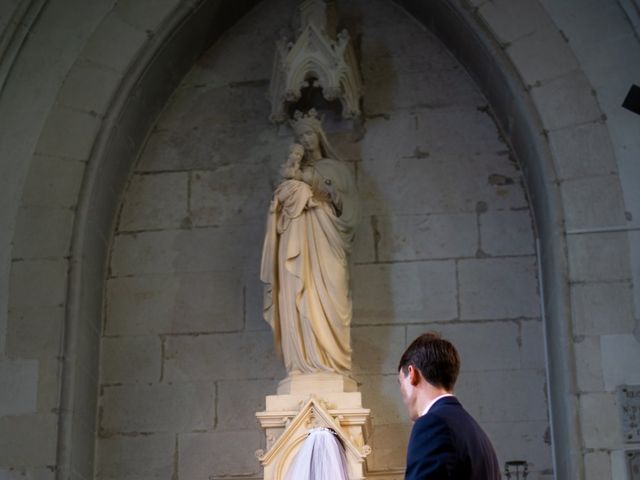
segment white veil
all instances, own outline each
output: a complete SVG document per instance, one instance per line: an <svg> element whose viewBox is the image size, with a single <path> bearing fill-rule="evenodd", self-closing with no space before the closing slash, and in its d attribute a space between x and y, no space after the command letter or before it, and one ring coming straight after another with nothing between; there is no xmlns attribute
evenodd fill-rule
<svg viewBox="0 0 640 480"><path fill-rule="evenodd" d="M285 476L285 480L349 480L347 461L344 448L335 433L330 429L321 427L310 430L309 435L302 445Z"/></svg>

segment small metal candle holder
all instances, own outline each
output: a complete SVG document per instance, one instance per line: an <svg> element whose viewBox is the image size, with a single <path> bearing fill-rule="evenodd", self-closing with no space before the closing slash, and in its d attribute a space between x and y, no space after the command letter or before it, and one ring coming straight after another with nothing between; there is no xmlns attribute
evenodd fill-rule
<svg viewBox="0 0 640 480"><path fill-rule="evenodd" d="M507 479L512 479L512 476L516 480L525 480L528 475L528 462L521 460L514 460L505 462L505 475Z"/></svg>

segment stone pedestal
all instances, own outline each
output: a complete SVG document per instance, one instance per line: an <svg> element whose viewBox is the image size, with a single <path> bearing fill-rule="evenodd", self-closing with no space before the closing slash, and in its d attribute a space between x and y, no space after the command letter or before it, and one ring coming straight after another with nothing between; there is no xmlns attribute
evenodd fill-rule
<svg viewBox="0 0 640 480"><path fill-rule="evenodd" d="M361 393L357 390L357 384L353 379L337 374L325 373L290 375L279 383L276 395L267 395L265 411L256 413L258 420L266 435L266 450L256 452L264 468L264 480L283 480L286 472L301 445L306 438L310 429L318 427L326 427L334 430L344 445L349 466L350 480L366 479L366 459L372 449L366 444L369 434L370 410L362 407Z"/></svg>

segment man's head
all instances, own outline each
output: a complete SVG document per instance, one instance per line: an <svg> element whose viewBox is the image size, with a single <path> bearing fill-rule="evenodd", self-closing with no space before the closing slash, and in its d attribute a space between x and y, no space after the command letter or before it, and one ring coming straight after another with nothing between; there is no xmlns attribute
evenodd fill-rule
<svg viewBox="0 0 640 480"><path fill-rule="evenodd" d="M452 393L460 368L460 358L454 346L435 332L428 332L415 339L402 355L398 366L400 389L403 400L409 411L409 415L413 421L419 416L429 400L443 393Z"/></svg>

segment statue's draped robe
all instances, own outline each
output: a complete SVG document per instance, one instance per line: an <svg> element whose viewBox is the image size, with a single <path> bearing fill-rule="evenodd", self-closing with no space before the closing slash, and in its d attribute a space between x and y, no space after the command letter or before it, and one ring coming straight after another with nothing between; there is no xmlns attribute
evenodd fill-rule
<svg viewBox="0 0 640 480"><path fill-rule="evenodd" d="M273 330L276 347L281 351L287 371L305 373L325 371L344 373L351 369L350 326L352 314L348 259L358 214L355 184L351 171L344 162L323 158L310 166L312 176L311 185L299 180L285 180L277 188L270 206L261 267L261 280L265 282L264 317ZM328 180L336 192L334 203L340 206L339 217L332 203L315 194Z"/></svg>

